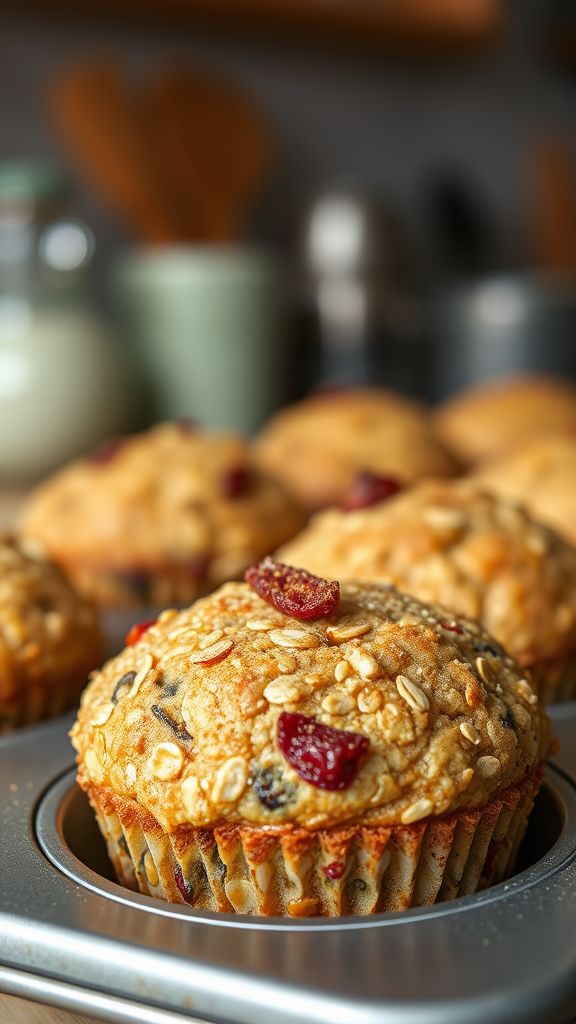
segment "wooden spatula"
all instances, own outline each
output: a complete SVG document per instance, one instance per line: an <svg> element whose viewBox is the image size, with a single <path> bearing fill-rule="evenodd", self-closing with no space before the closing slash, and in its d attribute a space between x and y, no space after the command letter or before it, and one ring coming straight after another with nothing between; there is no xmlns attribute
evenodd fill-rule
<svg viewBox="0 0 576 1024"><path fill-rule="evenodd" d="M163 168L180 208L200 212L202 238L212 242L229 242L242 235L253 200L261 187L270 164L272 147L268 131L257 107L228 84L204 74L173 68L145 86L143 100L148 122L162 154Z"/></svg>
<svg viewBox="0 0 576 1024"><path fill-rule="evenodd" d="M189 240L191 227L183 223L168 185L164 180L156 142L144 118L139 97L126 76L115 65L95 62L79 64L64 71L53 82L49 97L53 119L58 131L76 163L97 192L109 203L141 242L158 243Z"/></svg>

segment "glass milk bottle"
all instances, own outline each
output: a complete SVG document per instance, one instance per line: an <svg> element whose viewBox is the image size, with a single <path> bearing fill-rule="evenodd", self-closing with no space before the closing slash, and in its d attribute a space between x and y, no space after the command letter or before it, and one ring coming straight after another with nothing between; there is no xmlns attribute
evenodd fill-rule
<svg viewBox="0 0 576 1024"><path fill-rule="evenodd" d="M95 243L89 227L71 217L69 193L59 171L37 164L4 164L0 166L0 482L28 482L38 478L129 426L133 403L117 344L89 301L87 290Z"/></svg>

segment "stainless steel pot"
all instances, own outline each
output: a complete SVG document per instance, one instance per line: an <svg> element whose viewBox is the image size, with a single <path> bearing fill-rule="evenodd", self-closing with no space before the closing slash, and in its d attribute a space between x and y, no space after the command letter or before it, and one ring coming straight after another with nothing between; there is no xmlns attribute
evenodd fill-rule
<svg viewBox="0 0 576 1024"><path fill-rule="evenodd" d="M566 280L518 274L489 277L453 285L444 291L436 304L435 325L436 344L434 389L438 399L482 380L524 371L538 371L549 372L576 379L576 283Z"/></svg>

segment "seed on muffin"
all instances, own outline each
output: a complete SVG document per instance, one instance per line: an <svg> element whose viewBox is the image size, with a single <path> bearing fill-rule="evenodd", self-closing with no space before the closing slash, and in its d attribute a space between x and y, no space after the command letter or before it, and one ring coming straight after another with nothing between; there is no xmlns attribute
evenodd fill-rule
<svg viewBox="0 0 576 1024"><path fill-rule="evenodd" d="M473 724L466 722L462 722L459 726L460 731L465 738L474 745L478 745L481 741L481 735Z"/></svg>
<svg viewBox="0 0 576 1024"><path fill-rule="evenodd" d="M211 666L224 659L231 651L234 645L233 640L229 638L225 638L213 644L189 655L189 659L191 663L206 666Z"/></svg>
<svg viewBox="0 0 576 1024"><path fill-rule="evenodd" d="M404 675L399 675L396 679L396 686L399 694L412 709L422 712L426 712L430 706L429 700L423 690Z"/></svg>
<svg viewBox="0 0 576 1024"><path fill-rule="evenodd" d="M149 759L151 771L155 778L165 781L175 778L181 772L184 762L181 749L175 744L171 742L164 742L156 745L153 749Z"/></svg>

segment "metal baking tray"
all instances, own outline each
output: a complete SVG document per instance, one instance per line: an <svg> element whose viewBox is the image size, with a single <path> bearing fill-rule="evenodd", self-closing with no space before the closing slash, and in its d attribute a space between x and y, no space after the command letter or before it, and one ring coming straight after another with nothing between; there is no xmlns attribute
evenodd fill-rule
<svg viewBox="0 0 576 1024"><path fill-rule="evenodd" d="M554 708L556 731L562 742L562 753L550 767L523 847L519 873L488 891L433 908L361 918L288 921L212 914L134 894L114 882L101 839L84 797L75 785L67 718L22 730L0 741L0 991L84 1012L101 1020L161 1024L187 1021L226 1024L458 1024L533 1024L565 1024L576 1017L576 702Z"/></svg>

